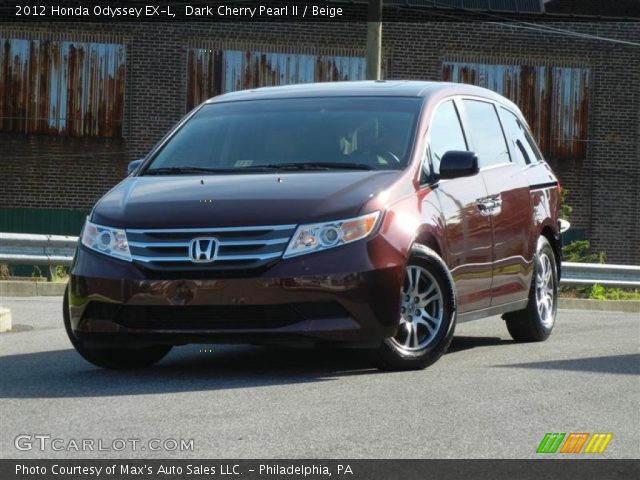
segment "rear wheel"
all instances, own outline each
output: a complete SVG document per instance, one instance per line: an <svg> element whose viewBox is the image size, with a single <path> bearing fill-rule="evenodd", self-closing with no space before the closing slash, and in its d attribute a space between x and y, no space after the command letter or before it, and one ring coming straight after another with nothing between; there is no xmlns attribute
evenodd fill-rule
<svg viewBox="0 0 640 480"><path fill-rule="evenodd" d="M63 311L64 323L67 334L72 344L78 353L87 361L99 367L111 369L131 369L147 367L159 361L171 350L171 346L160 345L134 349L122 348L95 348L87 347L75 334L71 328L69 309L69 295L67 286L64 296L63 305Z"/></svg>
<svg viewBox="0 0 640 480"><path fill-rule="evenodd" d="M384 340L377 354L376 363L381 369L398 370L423 369L437 361L447 350L453 337L455 322L454 300L452 291L444 271L444 264L432 257L436 253L422 248L415 250L405 270L405 280L402 292L402 301L398 328L394 336Z"/></svg>
<svg viewBox="0 0 640 480"><path fill-rule="evenodd" d="M507 329L514 340L522 342L544 341L549 337L555 324L558 296L558 278L556 260L552 246L545 237L541 236L538 241L534 262L534 269L527 307L522 310L502 315L506 322Z"/></svg>

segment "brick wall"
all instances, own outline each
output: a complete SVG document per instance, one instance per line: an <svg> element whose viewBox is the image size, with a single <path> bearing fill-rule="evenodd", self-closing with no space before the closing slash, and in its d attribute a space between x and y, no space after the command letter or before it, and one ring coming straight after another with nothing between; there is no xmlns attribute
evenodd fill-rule
<svg viewBox="0 0 640 480"><path fill-rule="evenodd" d="M184 24L143 23L134 25L33 24L23 26L0 24L0 37L30 38L60 36L71 39L88 35L119 35L127 47L127 68L123 140L92 140L0 134L0 167L2 174L0 206L87 209L125 174L127 162L143 155L185 113L186 97L187 50L190 43L204 40L210 43L249 42L254 44L291 45L304 53L320 47L365 48L366 24L324 23L320 24L224 23L194 23ZM443 61L462 56L466 58L494 58L497 63L519 61L530 64L587 66L592 72L589 112L589 140L586 159L554 162L553 166L569 193L567 202L575 208L571 223L585 229L595 248L607 252L609 261L640 263L640 187L640 62L634 61L640 55L640 48L520 29L513 24L499 25L484 23L393 23L384 24L383 45L389 78L440 80ZM640 42L640 25L628 23L585 23L557 23L559 28Z"/></svg>

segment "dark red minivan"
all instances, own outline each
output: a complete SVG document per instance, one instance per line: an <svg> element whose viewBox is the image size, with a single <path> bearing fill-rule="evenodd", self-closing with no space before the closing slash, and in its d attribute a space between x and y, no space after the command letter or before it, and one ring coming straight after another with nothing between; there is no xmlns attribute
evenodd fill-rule
<svg viewBox="0 0 640 480"><path fill-rule="evenodd" d="M539 341L549 337L555 322L560 265L559 190L557 179L543 159L517 106L489 90L459 84L405 81L312 84L258 89L221 95L195 108L143 160L132 162L130 175L98 201L83 227L64 304L65 325L75 349L90 362L109 369L141 367L159 361L175 344L228 342L235 343L329 344L370 348L379 367L394 369L424 368L438 359L449 347L456 323L501 313L514 340Z"/></svg>

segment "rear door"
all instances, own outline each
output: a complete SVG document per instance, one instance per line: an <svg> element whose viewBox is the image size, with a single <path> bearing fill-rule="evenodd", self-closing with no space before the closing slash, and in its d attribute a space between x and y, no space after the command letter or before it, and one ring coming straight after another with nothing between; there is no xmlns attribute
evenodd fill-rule
<svg viewBox="0 0 640 480"><path fill-rule="evenodd" d="M502 305L521 300L527 297L529 284L531 261L528 257L530 232L532 216L528 183L522 170L527 167L522 156L512 159L515 155L511 129L504 129L498 113L499 106L477 99L464 99L462 102L474 150L479 158L480 174L487 189L487 195L478 205L491 221L493 232L493 263L491 295L491 306Z"/></svg>
<svg viewBox="0 0 640 480"><path fill-rule="evenodd" d="M477 200L487 196L487 191L481 176L477 175L453 179L440 180L434 188L441 207L445 228L445 240L444 259L450 269L455 282L459 313L490 307L491 290L492 234L490 218L478 209ZM437 107L429 125L429 149L432 169L438 174L440 161L446 151L457 150L470 150L461 125L458 111L454 100L446 100Z"/></svg>

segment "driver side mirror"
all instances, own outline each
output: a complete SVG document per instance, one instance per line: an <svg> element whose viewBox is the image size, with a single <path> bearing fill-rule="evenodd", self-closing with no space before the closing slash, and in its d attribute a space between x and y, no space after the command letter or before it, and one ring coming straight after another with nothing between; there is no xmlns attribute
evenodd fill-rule
<svg viewBox="0 0 640 480"><path fill-rule="evenodd" d="M131 175L142 163L145 159L138 159L133 161L128 164L127 173L127 175Z"/></svg>
<svg viewBox="0 0 640 480"><path fill-rule="evenodd" d="M443 156L440 163L440 170L439 177L442 179L452 179L461 177L470 176L477 174L479 170L478 165L478 157L474 152L464 151L448 151Z"/></svg>

